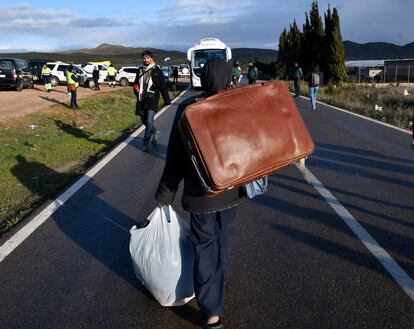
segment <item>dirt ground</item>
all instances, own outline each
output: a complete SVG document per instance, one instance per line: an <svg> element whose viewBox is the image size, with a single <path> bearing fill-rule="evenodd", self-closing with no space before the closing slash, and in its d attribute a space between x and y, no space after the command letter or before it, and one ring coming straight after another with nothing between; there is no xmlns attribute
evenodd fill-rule
<svg viewBox="0 0 414 329"><path fill-rule="evenodd" d="M70 96L68 95L66 86L60 86L54 87L52 92L48 93L44 90L43 85L36 83L34 89L25 89L21 92L17 92L12 90L0 90L0 122L14 117L20 117L38 110L46 108L54 104L68 105L70 102ZM78 87L78 99L86 98L97 94L102 91L112 91L121 88L129 88L127 87L116 86L116 88L111 88L106 84L100 84L101 91L95 91L91 89L82 87Z"/></svg>
<svg viewBox="0 0 414 329"><path fill-rule="evenodd" d="M11 119L15 117L21 117L25 115L48 107L55 104L70 105L70 97L67 93L67 86L62 86L53 87L53 91L49 93L46 92L42 84L35 84L34 89L23 89L22 93L12 90L0 90L0 121L3 121ZM80 99L91 97L102 91L113 91L122 88L132 88L130 87L123 87L117 84L116 88L111 88L105 83L100 85L101 91L95 91L89 88L79 87L77 97ZM179 82L189 83L189 78L184 77L180 77Z"/></svg>

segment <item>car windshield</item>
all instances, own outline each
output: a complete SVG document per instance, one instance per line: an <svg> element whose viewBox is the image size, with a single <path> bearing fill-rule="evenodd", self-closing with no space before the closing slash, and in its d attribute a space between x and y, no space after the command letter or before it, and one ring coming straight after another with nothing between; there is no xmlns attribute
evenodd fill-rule
<svg viewBox="0 0 414 329"><path fill-rule="evenodd" d="M226 51L223 49L208 49L206 50L198 50L194 52L194 56L193 65L194 72L197 76L201 76L201 71L203 66L209 61L213 59L219 58L225 60L226 60Z"/></svg>

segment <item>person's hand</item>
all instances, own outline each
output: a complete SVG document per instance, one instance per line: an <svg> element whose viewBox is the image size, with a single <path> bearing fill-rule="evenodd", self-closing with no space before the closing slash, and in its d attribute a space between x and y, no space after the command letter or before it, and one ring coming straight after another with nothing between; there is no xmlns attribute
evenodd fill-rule
<svg viewBox="0 0 414 329"><path fill-rule="evenodd" d="M157 207L161 208L165 206L168 206L168 204L165 204L161 202L157 202Z"/></svg>

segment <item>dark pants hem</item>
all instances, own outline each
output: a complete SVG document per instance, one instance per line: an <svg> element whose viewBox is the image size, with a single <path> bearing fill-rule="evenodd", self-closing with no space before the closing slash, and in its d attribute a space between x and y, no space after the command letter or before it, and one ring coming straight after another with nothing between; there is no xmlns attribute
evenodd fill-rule
<svg viewBox="0 0 414 329"><path fill-rule="evenodd" d="M228 272L228 257L232 242L234 221L236 217L236 212L237 206L232 208L212 213L202 214L191 214L191 233L190 238L193 246L195 259L194 268L194 288L197 301L203 316L207 318L213 316L224 316L224 287Z"/></svg>

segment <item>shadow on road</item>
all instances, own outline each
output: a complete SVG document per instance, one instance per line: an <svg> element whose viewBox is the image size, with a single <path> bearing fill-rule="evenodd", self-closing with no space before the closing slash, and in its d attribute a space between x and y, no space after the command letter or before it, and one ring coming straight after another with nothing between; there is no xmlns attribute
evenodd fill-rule
<svg viewBox="0 0 414 329"><path fill-rule="evenodd" d="M381 266L373 266L373 261L379 265L371 254L367 251L366 253L357 251L346 245L335 242L323 237L292 227L278 223L269 222L269 226L279 232L311 247L333 255L344 260L376 272L387 277L387 273L383 270ZM269 194L266 194L254 199L256 203L279 211L298 220L308 222L313 225L317 223L353 238L356 238L350 229L333 213L303 206L280 199ZM412 247L414 244L414 240L410 238L370 224L364 223L363 226L372 234L376 237L380 236L385 238L380 240L382 247L408 259L412 259ZM306 198L317 199L323 199L317 192L313 193L295 188L279 182L273 177L269 181L270 185L280 190L283 196L283 191L290 191L301 195L302 204L306 204ZM410 273L414 273L414 265L410 262L406 262L404 267ZM409 227L414 227L409 223L403 221L400 223ZM290 177L284 176L285 180ZM371 262L367 261L370 258Z"/></svg>
<svg viewBox="0 0 414 329"><path fill-rule="evenodd" d="M84 250L130 284L138 289L150 299L155 300L149 292L138 281L133 272L129 250L129 229L138 222L114 208L99 196L104 192L91 181L87 184L89 191L88 195L94 196L86 200L74 200L74 202L79 201L80 207L73 207L74 213L70 214L61 207L53 214L53 220L62 232ZM60 173L49 167L36 161L30 161L20 155L16 157L18 163L10 169L13 175L28 189L36 195L45 199L53 197L66 185L77 177L73 174ZM82 202L88 205L93 204L93 207L81 206ZM75 194L71 200L80 198Z"/></svg>
<svg viewBox="0 0 414 329"><path fill-rule="evenodd" d="M410 228L414 228L414 222L412 223L395 217L387 216L386 214L369 210L369 209L354 205L345 201L341 201L343 206L348 209L352 209L369 214L369 215L381 218L388 221L409 227ZM389 203L384 201L350 192L325 185L328 190L351 196L358 198L364 199L371 202L375 202L381 205L396 207L402 209L407 210L414 211L414 207L412 207L405 205L400 205ZM320 196L294 187L291 185L281 183L280 181L276 182L270 179L268 184L285 189L295 193L299 193L313 199L320 199ZM299 179L296 179L292 177L287 176L278 174L277 177L280 178L293 181L304 182Z"/></svg>

